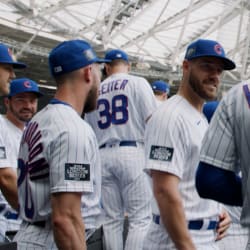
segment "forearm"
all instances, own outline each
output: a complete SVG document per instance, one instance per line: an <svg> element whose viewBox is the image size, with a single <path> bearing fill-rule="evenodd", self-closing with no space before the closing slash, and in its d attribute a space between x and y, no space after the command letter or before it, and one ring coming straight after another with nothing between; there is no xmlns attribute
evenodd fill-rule
<svg viewBox="0 0 250 250"><path fill-rule="evenodd" d="M158 204L160 209L160 213L161 219L167 231L175 245L178 250L194 250L195 248L188 230L187 225L186 219L182 202L180 197L174 197L174 199L173 199L166 194L163 194L159 195L158 193L157 201L158 199Z"/></svg>
<svg viewBox="0 0 250 250"><path fill-rule="evenodd" d="M0 187L1 191L5 198L12 207L13 209L18 210L18 201L17 182L17 175L15 171L12 168L8 167L10 168L5 168L0 170Z"/></svg>
<svg viewBox="0 0 250 250"><path fill-rule="evenodd" d="M67 218L65 219L61 219L57 221L54 221L53 226L53 231L56 244L59 250L86 250L85 231L85 229L82 218Z"/></svg>

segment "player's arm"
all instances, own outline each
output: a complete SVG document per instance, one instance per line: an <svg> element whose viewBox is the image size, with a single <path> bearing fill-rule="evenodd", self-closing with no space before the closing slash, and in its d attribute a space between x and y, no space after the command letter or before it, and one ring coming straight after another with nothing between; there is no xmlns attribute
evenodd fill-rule
<svg viewBox="0 0 250 250"><path fill-rule="evenodd" d="M0 168L0 189L5 198L12 207L13 208L16 210L18 210L18 202L17 183L17 174L15 170L13 168L9 167L3 167L5 168Z"/></svg>
<svg viewBox="0 0 250 250"><path fill-rule="evenodd" d="M151 173L153 181L153 189L154 195L157 201L160 212L160 218L169 234L175 245L178 250L194 250L195 248L188 230L187 225L184 209L182 203L182 199L178 187L180 179L176 176L168 173L154 170L151 170Z"/></svg>
<svg viewBox="0 0 250 250"><path fill-rule="evenodd" d="M241 178L233 172L228 170L222 169L206 163L201 161L197 169L196 178L196 187L199 195L204 198L212 199L225 204L237 206L242 206L243 201L242 198L242 187Z"/></svg>
<svg viewBox="0 0 250 250"><path fill-rule="evenodd" d="M55 193L51 195L52 217L52 224L55 241L59 250L67 250L69 249L74 250L86 250L85 233L85 228L81 214L81 193L72 193L74 192L67 193L64 192L60 193Z"/></svg>

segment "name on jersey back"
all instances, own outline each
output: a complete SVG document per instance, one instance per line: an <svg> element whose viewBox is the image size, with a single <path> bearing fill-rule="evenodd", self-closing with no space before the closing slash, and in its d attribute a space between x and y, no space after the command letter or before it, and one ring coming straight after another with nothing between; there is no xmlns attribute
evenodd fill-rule
<svg viewBox="0 0 250 250"><path fill-rule="evenodd" d="M105 94L111 92L111 91L124 90L128 82L128 79L117 79L110 81L106 83L106 82L101 84L99 92L100 96L102 94Z"/></svg>

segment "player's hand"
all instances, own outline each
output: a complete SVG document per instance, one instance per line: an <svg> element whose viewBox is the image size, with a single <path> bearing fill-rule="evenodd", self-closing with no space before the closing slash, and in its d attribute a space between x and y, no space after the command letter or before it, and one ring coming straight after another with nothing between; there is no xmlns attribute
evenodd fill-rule
<svg viewBox="0 0 250 250"><path fill-rule="evenodd" d="M219 216L219 221L218 226L216 230L217 235L216 237L216 241L219 240L220 240L224 237L225 237L227 229L228 229L231 223L231 218L228 213L224 210L223 211Z"/></svg>

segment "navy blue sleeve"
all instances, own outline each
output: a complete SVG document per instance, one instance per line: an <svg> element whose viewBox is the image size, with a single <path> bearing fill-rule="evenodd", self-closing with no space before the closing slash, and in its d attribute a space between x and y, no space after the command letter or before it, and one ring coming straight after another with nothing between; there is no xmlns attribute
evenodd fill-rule
<svg viewBox="0 0 250 250"><path fill-rule="evenodd" d="M212 199L225 204L229 205L238 206L242 206L243 201L242 198L242 187L241 178L232 171L225 170L203 162L200 162L197 170L196 177L196 187L199 195L203 198Z"/></svg>

